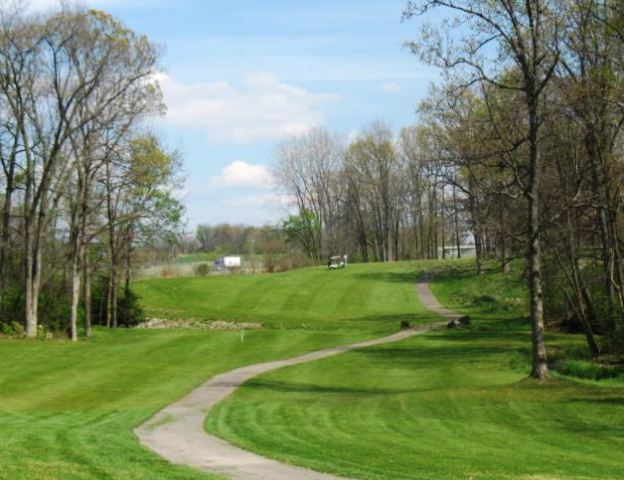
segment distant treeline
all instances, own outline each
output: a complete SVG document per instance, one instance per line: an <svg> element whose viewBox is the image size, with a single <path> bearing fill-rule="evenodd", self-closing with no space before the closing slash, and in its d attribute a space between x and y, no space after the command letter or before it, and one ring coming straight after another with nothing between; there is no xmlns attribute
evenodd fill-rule
<svg viewBox="0 0 624 480"><path fill-rule="evenodd" d="M283 231L279 226L268 226L259 227L222 223L217 225L201 224L197 226L194 240L189 247L208 252L216 252L222 254L270 254L285 253L287 248Z"/></svg>
<svg viewBox="0 0 624 480"><path fill-rule="evenodd" d="M292 247L297 246L312 258L323 259L333 255L347 253L352 259L366 262L411 259L430 259L443 258L447 251L441 247L450 246L460 257L459 246L472 240L467 199L456 168L436 156L426 154L424 140L418 128L403 128L397 137L384 123L375 122L351 142L323 128L317 128L301 136L285 140L277 148L274 176L278 185L295 203L298 213L289 217L282 226L287 241Z"/></svg>

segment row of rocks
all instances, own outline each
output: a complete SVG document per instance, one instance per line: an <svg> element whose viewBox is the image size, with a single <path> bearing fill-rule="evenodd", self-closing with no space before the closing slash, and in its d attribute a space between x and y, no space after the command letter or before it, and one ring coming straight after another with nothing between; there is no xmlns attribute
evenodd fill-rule
<svg viewBox="0 0 624 480"><path fill-rule="evenodd" d="M189 329L212 330L231 330L254 329L262 328L262 324L258 323L244 322L233 322L221 320L210 321L206 321L191 319L171 319L150 318L135 327L141 329Z"/></svg>

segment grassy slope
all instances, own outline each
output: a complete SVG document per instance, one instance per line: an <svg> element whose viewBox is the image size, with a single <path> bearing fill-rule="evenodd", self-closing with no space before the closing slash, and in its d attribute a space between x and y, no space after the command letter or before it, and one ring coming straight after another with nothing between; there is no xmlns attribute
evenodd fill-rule
<svg viewBox="0 0 624 480"><path fill-rule="evenodd" d="M526 321L519 319L526 314L522 284L513 276L493 275L478 279L460 268L451 274L441 275L432 289L444 303L472 314L475 324L471 331L444 331L394 344L353 352L310 364L287 368L254 379L210 413L206 428L238 444L276 458L350 476L369 479L605 479L624 478L624 390L621 383L594 384L554 379L542 385L527 380L529 337ZM579 342L569 337L550 336L550 344Z"/></svg>
<svg viewBox="0 0 624 480"><path fill-rule="evenodd" d="M139 331L97 331L93 340L75 345L62 342L20 341L0 340L0 479L84 479L107 478L181 479L214 478L187 469L171 466L141 447L132 434L132 428L172 401L213 375L239 366L315 350L331 345L343 344L398 328L399 317L406 316L413 320L418 305L413 296L414 269L372 265L355 267L339 272L312 269L271 276L157 280L138 283L146 308L176 308L176 314L212 318L259 320L272 325L285 325L288 329L248 331L242 344L239 332ZM397 276L408 280L408 284L392 282Z"/></svg>
<svg viewBox="0 0 624 480"><path fill-rule="evenodd" d="M148 307L147 314L154 317L181 318L221 319L239 321L257 321L274 328L341 329L381 333L396 330L401 320L417 321L418 302L414 294L414 283L417 278L417 269L404 262L404 264L350 265L346 270L330 271L322 267L297 270L281 274L216 276L201 278L180 278L173 282L166 279L144 280L136 283L135 289Z"/></svg>
<svg viewBox="0 0 624 480"><path fill-rule="evenodd" d="M183 468L173 467L142 448L131 432L132 428L172 401L213 375L240 366L318 349L330 344L341 344L352 340L350 335L325 332L287 331L248 331L242 344L238 332L142 331L97 332L93 341L72 345L59 342L0 341L0 479L93 479L97 478L152 479L183 479L214 478Z"/></svg>

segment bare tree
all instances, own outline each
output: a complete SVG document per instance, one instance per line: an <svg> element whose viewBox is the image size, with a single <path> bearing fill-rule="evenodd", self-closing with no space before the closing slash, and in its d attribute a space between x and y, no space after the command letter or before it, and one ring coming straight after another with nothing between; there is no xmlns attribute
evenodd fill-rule
<svg viewBox="0 0 624 480"><path fill-rule="evenodd" d="M344 150L342 139L322 128L316 128L303 135L285 140L276 149L276 164L274 174L281 189L294 199L300 215L309 212L313 214L320 228L309 230L310 253L315 258L330 255L337 247L337 234L339 202L336 196L338 190L342 187L339 176Z"/></svg>

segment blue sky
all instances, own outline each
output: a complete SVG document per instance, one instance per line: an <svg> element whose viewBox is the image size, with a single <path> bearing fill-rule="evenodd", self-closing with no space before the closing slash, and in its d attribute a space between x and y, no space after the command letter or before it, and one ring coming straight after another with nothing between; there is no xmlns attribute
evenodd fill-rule
<svg viewBox="0 0 624 480"><path fill-rule="evenodd" d="M169 146L181 149L187 184L181 196L187 207L188 229L192 231L197 224L227 222L259 225L280 220L287 207L279 202L270 175L273 151L279 140L318 125L324 125L345 135L352 135L374 120L383 120L395 129L414 123L416 106L438 74L432 69L423 65L402 46L404 42L414 37L417 21L401 23L401 12L406 0L289 0L132 0L92 0L84 3L111 12L131 28L146 35L165 49L162 60L163 72L159 77L169 111L167 117L154 122L154 127ZM55 0L32 0L37 7L53 5Z"/></svg>

